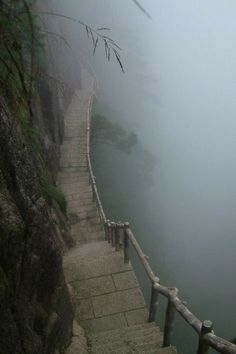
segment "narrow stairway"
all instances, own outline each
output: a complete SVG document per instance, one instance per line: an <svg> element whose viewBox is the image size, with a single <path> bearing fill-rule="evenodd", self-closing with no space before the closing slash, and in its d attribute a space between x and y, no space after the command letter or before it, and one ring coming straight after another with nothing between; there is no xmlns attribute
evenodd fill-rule
<svg viewBox="0 0 236 354"><path fill-rule="evenodd" d="M122 251L115 251L104 239L104 230L100 221L95 201L93 199L87 166L86 153L87 120L89 112L90 99L93 93L93 81L84 70L82 76L82 89L75 94L68 109L65 121L65 136L61 151L61 171L59 175L59 183L66 197L68 205L68 213L71 223L72 234L75 245L64 257L63 264L67 283L72 288L76 311L75 318L84 330L88 341L80 339L80 328L74 327L74 340L67 353L72 354L101 353L105 354L120 353L172 354L176 353L174 348L161 348L162 336L158 327L153 323L148 323L148 313L142 292L138 283L131 264L124 264Z"/></svg>

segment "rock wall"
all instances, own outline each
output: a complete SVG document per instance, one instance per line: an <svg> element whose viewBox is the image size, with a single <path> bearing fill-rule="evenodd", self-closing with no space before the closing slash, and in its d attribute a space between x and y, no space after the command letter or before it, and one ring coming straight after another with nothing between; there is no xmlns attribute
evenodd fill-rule
<svg viewBox="0 0 236 354"><path fill-rule="evenodd" d="M53 39L47 38L45 46L42 50L40 58L35 58L35 65L36 71L34 85L34 94L31 107L33 114L27 122L23 122L21 113L12 107L7 106L6 99L0 96L0 334L0 354L40 354L63 353L70 343L73 332L73 324L74 312L70 292L66 284L62 268L62 256L64 251L71 246L73 242L70 233L70 228L66 214L54 198L48 198L45 194L42 184L42 176L46 177L48 188L56 188L57 173L59 169L60 145L63 141L64 129L64 116L71 99L73 92L80 86L80 74L78 62L71 58L67 48ZM63 24L59 24L50 17L49 21L44 21L45 29L60 34L64 31ZM38 2L41 10L53 11L52 4L43 0Z"/></svg>
<svg viewBox="0 0 236 354"><path fill-rule="evenodd" d="M35 151L16 112L11 112L1 97L0 108L0 275L0 354L48 354L58 352L63 353L65 348L69 345L72 333L73 317L73 307L64 277L62 266L62 255L64 250L71 245L72 241L66 216L55 201L46 199L42 190L41 179L42 170L46 173L50 181L54 186L59 166L59 152L64 130L63 117L70 99L70 89L62 93L56 85L45 80L38 80L33 105L33 120L31 129L39 135L40 145L39 151Z"/></svg>
<svg viewBox="0 0 236 354"><path fill-rule="evenodd" d="M0 150L1 154L0 163L0 334L0 354L26 354L54 353L56 348L60 352L70 342L73 315L73 311L71 302L65 282L62 267L62 251L70 240L69 232L66 218L56 205L50 205L43 196L40 180L38 158L33 151L23 132L17 117L12 117L11 112L6 113L7 109L1 109L0 124ZM54 155L54 160L58 164L56 157L57 151ZM45 155L47 157L47 149L44 145ZM55 174L55 166L51 171ZM59 146L55 145L55 152ZM48 141L53 145L53 140Z"/></svg>

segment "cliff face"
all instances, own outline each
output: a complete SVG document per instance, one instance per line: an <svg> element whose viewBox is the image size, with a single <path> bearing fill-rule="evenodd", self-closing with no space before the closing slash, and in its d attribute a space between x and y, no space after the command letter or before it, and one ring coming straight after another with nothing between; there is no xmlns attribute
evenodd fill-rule
<svg viewBox="0 0 236 354"><path fill-rule="evenodd" d="M39 354L64 353L64 349L69 345L71 338L73 315L73 307L62 269L62 253L73 244L66 215L66 202L63 195L57 188L57 174L59 169L60 147L64 133L64 116L74 91L79 85L79 74L78 65L68 53L68 48L55 40L63 30L52 16L42 21L32 14L38 11L53 11L52 4L47 4L44 0L36 2L14 0L0 9L1 24L0 29L1 34L0 93L0 334L0 354ZM49 36L41 43L42 33L56 33L56 36ZM45 28L41 29L42 22Z"/></svg>
<svg viewBox="0 0 236 354"><path fill-rule="evenodd" d="M63 113L70 98L70 93L64 96L64 106L60 106L58 92L45 82L43 86L38 85L38 94L34 101L33 125L40 136L40 152L35 150L18 117L13 115L3 101L1 102L0 119L0 261L0 354L26 354L54 353L56 349L61 353L70 340L73 317L73 310L62 270L62 252L71 242L68 224L65 216L56 202L45 197L42 186L42 169L53 185L58 168L59 154L59 148L63 135ZM51 125L47 126L47 118Z"/></svg>

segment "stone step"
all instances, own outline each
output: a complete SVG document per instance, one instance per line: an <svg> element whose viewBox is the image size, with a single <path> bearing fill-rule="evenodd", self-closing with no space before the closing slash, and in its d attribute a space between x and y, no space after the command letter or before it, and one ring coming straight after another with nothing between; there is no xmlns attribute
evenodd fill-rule
<svg viewBox="0 0 236 354"><path fill-rule="evenodd" d="M61 169L58 174L58 177L60 177L64 180L69 178L74 179L75 177L75 179L87 178L89 177L88 172L87 170L83 172L81 171L76 171L76 169L72 170L73 169Z"/></svg>
<svg viewBox="0 0 236 354"><path fill-rule="evenodd" d="M81 209L83 211L86 206L88 209L94 207L95 205L91 200L87 198L88 199L86 199L82 201L80 199L79 203L77 200L72 200L69 202L68 203L68 212L72 212L79 213Z"/></svg>
<svg viewBox="0 0 236 354"><path fill-rule="evenodd" d="M87 162L78 161L74 162L73 162L69 160L68 160L63 163L61 163L61 168L64 169L64 168L67 169L75 168L76 169L82 169L86 170L87 168Z"/></svg>
<svg viewBox="0 0 236 354"><path fill-rule="evenodd" d="M95 207L93 208L88 207L86 210L84 207L78 206L78 207L74 209L76 210L78 214L82 221L85 217L91 218L90 217L98 216L99 215L97 209Z"/></svg>
<svg viewBox="0 0 236 354"><path fill-rule="evenodd" d="M83 220L81 220L79 224L82 228L83 227L87 228L87 226L90 227L90 226L94 226L99 227L99 230L103 229L102 228L101 221L97 214L95 217L91 217L87 219Z"/></svg>
<svg viewBox="0 0 236 354"><path fill-rule="evenodd" d="M63 144L61 148L61 150L62 154L64 149L66 150L66 153L70 147L71 150L77 149L77 151L82 150L80 151L85 150L83 151L87 152L87 142L83 141L80 140L82 139L75 137L67 137Z"/></svg>
<svg viewBox="0 0 236 354"><path fill-rule="evenodd" d="M94 204L88 205L90 204L83 206L78 206L77 211L78 209L79 214L83 219L84 215L88 215L88 217L95 215L98 215L98 211L96 206Z"/></svg>
<svg viewBox="0 0 236 354"><path fill-rule="evenodd" d="M92 240L88 239L90 240L86 239L76 240L75 243L75 247L80 247L84 245L85 244L93 243L96 239L96 241L98 240L102 241L104 239L100 238L100 239L96 237L97 238L90 239Z"/></svg>
<svg viewBox="0 0 236 354"><path fill-rule="evenodd" d="M114 334L112 335L108 334L108 336L94 339L93 336L90 341L92 347L93 346L104 346L107 344L116 343L120 342L121 343L130 340L138 344L140 344L139 342L141 341L141 344L145 342L150 339L154 338L156 339L157 338L161 346L162 342L162 335L158 327L154 326L154 327L143 329L136 329L129 331L119 330ZM128 329L133 327L127 327L127 329Z"/></svg>
<svg viewBox="0 0 236 354"><path fill-rule="evenodd" d="M87 173L83 176L71 176L70 174L66 174L62 175L62 174L58 176L58 181L60 181L60 186L63 186L60 188L64 188L62 187L70 185L72 184L77 183L80 185L89 185L89 177Z"/></svg>
<svg viewBox="0 0 236 354"><path fill-rule="evenodd" d="M82 147L81 144L78 147L79 140L77 141L71 140L73 141L68 141L64 143L61 147L60 152L61 150L61 157L63 157L62 155L68 154L67 155L69 156L73 156L77 157L78 155L78 151L81 150L79 151L85 150L86 153L87 151L87 146Z"/></svg>
<svg viewBox="0 0 236 354"><path fill-rule="evenodd" d="M79 247L84 244L89 243L93 243L95 241L103 241L104 239L104 235L103 233L97 234L99 233L91 233L87 236L88 235L82 235L82 236L78 238L74 238L72 234L72 236L74 239L75 243L75 247Z"/></svg>
<svg viewBox="0 0 236 354"><path fill-rule="evenodd" d="M78 235L84 235L84 234L89 236L91 234L100 234L102 231L104 235L104 232L102 226L99 222L99 224L95 224L87 223L86 225L82 222L75 225L73 225L73 231L76 235L76 231Z"/></svg>
<svg viewBox="0 0 236 354"><path fill-rule="evenodd" d="M177 354L177 353L174 347L163 348L159 348L154 344L144 344L146 345L135 347L137 348L131 348L126 346L120 347L112 351L108 351L108 352L104 350L100 351L99 354ZM93 353L92 349L90 349L90 353Z"/></svg>
<svg viewBox="0 0 236 354"><path fill-rule="evenodd" d="M75 156L77 157L68 156L66 159L62 160L60 165L62 169L67 168L67 167L72 165L77 166L87 166L87 160L85 156Z"/></svg>
<svg viewBox="0 0 236 354"><path fill-rule="evenodd" d="M70 251L64 258L64 268L66 276L69 282L76 280L81 280L114 273L119 273L130 270L132 269L130 264L124 264L123 254L110 249L108 244L104 248L105 241L98 241L85 244L78 248L74 249L71 256ZM100 242L102 244L104 249L101 250Z"/></svg>
<svg viewBox="0 0 236 354"><path fill-rule="evenodd" d="M106 241L100 241L98 242L93 242L93 244L85 245L81 248L73 248L69 250L66 254L64 258L65 261L75 258L88 259L93 259L94 257L94 253L97 256L101 257L115 253L114 249L112 249Z"/></svg>
<svg viewBox="0 0 236 354"><path fill-rule="evenodd" d="M147 343L143 342L142 344L142 338L139 339L141 340L137 340L137 344L135 340L127 339L127 341L121 341L116 343L112 343L109 345L91 347L91 353L96 354L102 353L106 354L105 353L109 354L113 352L116 352L117 348L119 348L119 352L122 348L126 353L136 353L141 350L160 349L160 342L158 339L152 338L147 338Z"/></svg>
<svg viewBox="0 0 236 354"><path fill-rule="evenodd" d="M89 335L89 339L91 342L96 341L102 341L108 338L116 337L117 335L124 334L132 334L135 332L139 331L143 331L151 329L156 328L156 326L154 322L147 322L141 324L123 328L121 329L117 329L105 331L93 334L90 337Z"/></svg>
<svg viewBox="0 0 236 354"><path fill-rule="evenodd" d="M63 188L63 190L66 196L68 203L72 202L77 205L78 205L78 199L83 200L90 200L92 204L92 191L88 188L89 189L81 188L74 188L72 184L71 188L71 191L67 190L67 192L65 188ZM73 206L75 206L74 204Z"/></svg>
<svg viewBox="0 0 236 354"><path fill-rule="evenodd" d="M146 343L138 345L135 345L135 344L131 342L127 343L120 343L120 345L117 344L113 346L109 347L90 348L90 353L95 354L125 354L123 353L130 354L148 354L152 353L159 354L175 354L177 353L174 347L162 348L160 347L158 343L154 341L155 342Z"/></svg>
<svg viewBox="0 0 236 354"><path fill-rule="evenodd" d="M80 211L79 214L80 220L89 219L98 217L98 214L99 216L97 209L95 207L91 210L81 212L83 211Z"/></svg>
<svg viewBox="0 0 236 354"><path fill-rule="evenodd" d="M93 200L85 199L86 200L81 200L77 201L78 208L79 207L90 207L95 206L95 202L94 204Z"/></svg>
<svg viewBox="0 0 236 354"><path fill-rule="evenodd" d="M63 188L64 192L65 193L66 193L68 197L74 197L74 199L80 200L91 198L91 202L93 202L92 197L93 196L91 187L89 186L80 186L80 184L78 183L73 183L69 184Z"/></svg>
<svg viewBox="0 0 236 354"><path fill-rule="evenodd" d="M76 227L79 225L73 225L71 229L71 233L75 240L78 239L78 241L83 238L84 239L86 238L89 242L89 240L93 240L94 242L102 240L103 242L105 239L104 231L101 229L97 230L93 230L92 226L88 229L83 229Z"/></svg>
<svg viewBox="0 0 236 354"><path fill-rule="evenodd" d="M87 185L87 186L80 185L80 184L79 180L78 182L74 182L63 186L64 194L65 192L68 196L71 195L76 195L78 199L78 201L90 198L92 199L93 194L92 193L92 189L91 187ZM90 201L93 202L93 200Z"/></svg>

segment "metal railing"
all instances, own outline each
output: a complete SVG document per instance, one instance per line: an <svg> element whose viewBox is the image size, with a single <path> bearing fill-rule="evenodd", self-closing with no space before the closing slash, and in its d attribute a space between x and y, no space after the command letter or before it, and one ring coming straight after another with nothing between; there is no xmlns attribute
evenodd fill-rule
<svg viewBox="0 0 236 354"><path fill-rule="evenodd" d="M132 245L138 256L145 270L147 275L151 282L151 295L149 309L149 322L155 321L158 302L158 297L161 295L168 299L165 318L163 342L163 347L167 347L171 345L171 338L174 327L174 323L176 312L195 330L199 337L198 346L196 354L207 354L210 347L223 354L236 354L236 346L228 341L215 335L213 331L213 324L210 320L201 321L188 309L186 303L178 297L178 289L174 287L167 287L160 284L160 281L153 271L148 261L147 257L142 250L131 230L128 223L118 223L107 221L98 192L90 158L90 121L93 96L91 96L87 118L87 159L89 175L92 188L93 198L96 203L100 218L105 230L105 241L106 239L117 252L123 249L124 255L124 262L129 264L129 246Z"/></svg>

